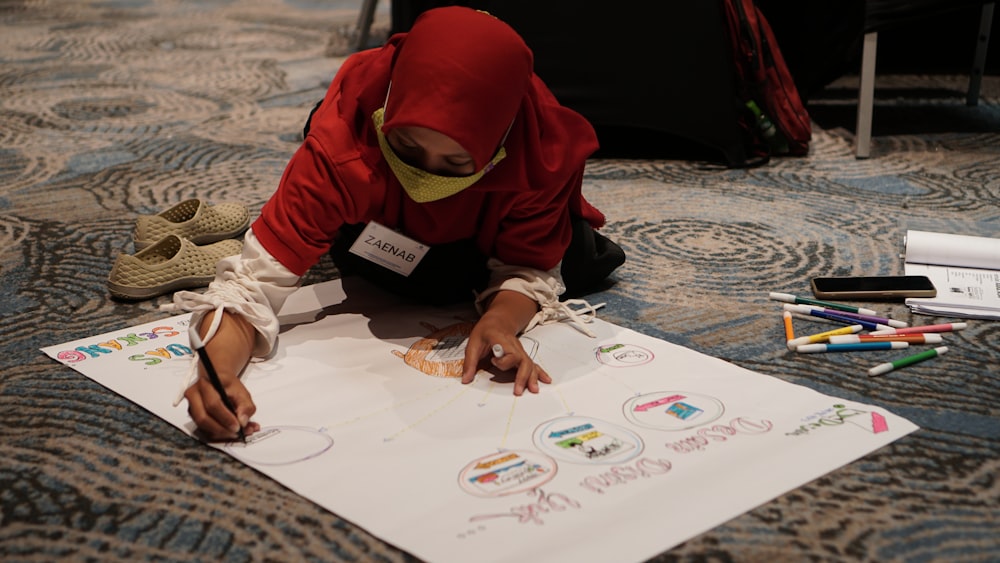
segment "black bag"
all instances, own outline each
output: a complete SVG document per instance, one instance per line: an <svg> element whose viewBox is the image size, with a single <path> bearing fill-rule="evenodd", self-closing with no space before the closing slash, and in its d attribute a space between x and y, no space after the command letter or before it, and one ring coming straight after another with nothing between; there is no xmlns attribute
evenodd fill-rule
<svg viewBox="0 0 1000 563"><path fill-rule="evenodd" d="M587 293L600 290L612 272L624 263L626 259L623 249L617 244L593 229L586 219L573 217L573 238L562 261L561 272L566 289L562 299L575 298Z"/></svg>

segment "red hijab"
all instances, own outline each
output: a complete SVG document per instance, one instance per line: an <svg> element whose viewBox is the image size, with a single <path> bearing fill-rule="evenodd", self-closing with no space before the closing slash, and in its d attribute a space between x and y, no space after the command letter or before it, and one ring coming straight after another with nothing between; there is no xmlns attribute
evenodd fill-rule
<svg viewBox="0 0 1000 563"><path fill-rule="evenodd" d="M349 73L342 73L340 114L349 121L352 115L361 132L360 142L368 147L373 162L381 158L370 115L385 102L391 80L383 131L406 126L420 126L448 135L472 155L478 172L493 157L509 127L510 132L504 144L508 156L468 190L522 190L530 187L563 186L579 175L586 158L599 147L593 128L580 114L561 106L541 80L532 72L533 56L523 39L507 24L489 14L464 7L447 7L429 10L419 15L410 32L394 35L377 54ZM574 214L581 215L580 204L570 202ZM582 201L582 206L600 216L598 212ZM591 222L604 223L602 218Z"/></svg>

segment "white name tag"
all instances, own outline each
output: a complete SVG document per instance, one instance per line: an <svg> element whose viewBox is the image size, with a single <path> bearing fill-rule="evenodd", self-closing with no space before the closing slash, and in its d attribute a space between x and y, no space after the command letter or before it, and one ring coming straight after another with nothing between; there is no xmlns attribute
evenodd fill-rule
<svg viewBox="0 0 1000 563"><path fill-rule="evenodd" d="M430 248L414 240L372 221L366 227L349 250L351 252L365 259L383 266L404 276L409 276Z"/></svg>

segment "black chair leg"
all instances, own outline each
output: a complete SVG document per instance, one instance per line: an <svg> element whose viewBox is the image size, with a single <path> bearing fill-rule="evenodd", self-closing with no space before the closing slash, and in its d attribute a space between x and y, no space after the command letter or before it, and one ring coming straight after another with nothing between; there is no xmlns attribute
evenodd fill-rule
<svg viewBox="0 0 1000 563"><path fill-rule="evenodd" d="M983 4L981 15L979 32L977 40L977 46L972 69L970 75L970 80L966 100L966 105L975 107L978 103L982 79L985 67L985 62L988 49L994 7L994 3Z"/></svg>

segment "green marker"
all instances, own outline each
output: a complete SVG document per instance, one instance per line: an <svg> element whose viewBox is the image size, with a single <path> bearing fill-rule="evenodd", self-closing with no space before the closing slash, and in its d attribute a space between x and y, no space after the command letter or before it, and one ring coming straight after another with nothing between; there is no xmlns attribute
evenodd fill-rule
<svg viewBox="0 0 1000 563"><path fill-rule="evenodd" d="M891 362L880 364L872 368L868 372L869 376L878 376L903 367L937 357L946 353L948 350L948 346L941 346L910 356Z"/></svg>
<svg viewBox="0 0 1000 563"><path fill-rule="evenodd" d="M804 304L817 306L860 314L874 316L879 313L870 309L856 307L838 303L834 303L795 296L795 295L784 293L771 292L769 295L770 299L788 303L799 304Z"/></svg>

